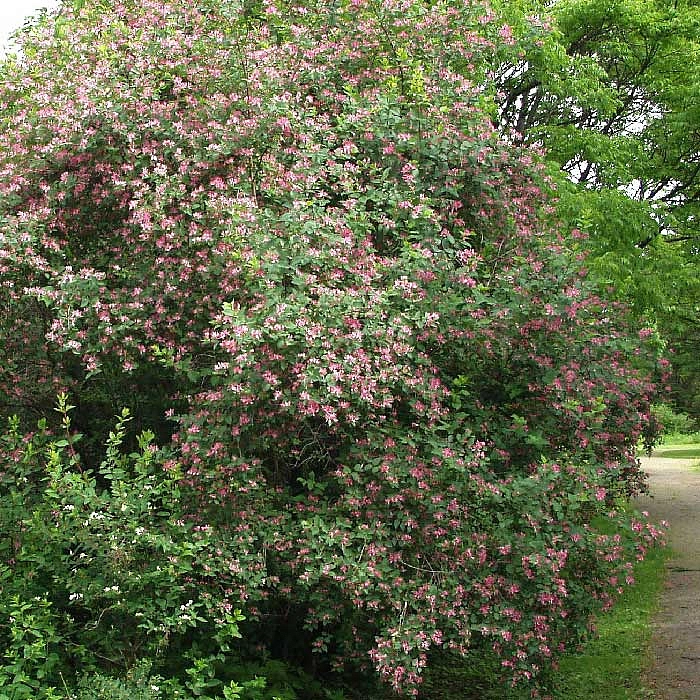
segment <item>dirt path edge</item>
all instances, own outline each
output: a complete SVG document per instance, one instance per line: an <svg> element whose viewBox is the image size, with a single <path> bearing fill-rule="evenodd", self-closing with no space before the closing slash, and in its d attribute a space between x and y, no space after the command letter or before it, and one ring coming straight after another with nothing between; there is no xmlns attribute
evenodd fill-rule
<svg viewBox="0 0 700 700"><path fill-rule="evenodd" d="M637 500L636 507L647 512L653 521L667 520L669 524L669 543L673 555L666 563L667 577L657 613L652 623L652 661L644 679L647 686L652 689L656 700L700 700L700 471L691 469L699 460L653 457L642 459L642 467L649 475L650 495Z"/></svg>

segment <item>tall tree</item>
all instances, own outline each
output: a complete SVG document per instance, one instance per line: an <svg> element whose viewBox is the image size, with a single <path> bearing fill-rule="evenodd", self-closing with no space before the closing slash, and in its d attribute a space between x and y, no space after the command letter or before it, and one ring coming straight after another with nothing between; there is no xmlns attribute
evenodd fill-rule
<svg viewBox="0 0 700 700"><path fill-rule="evenodd" d="M686 345L689 336L698 338L700 282L697 263L700 204L700 5L692 0L605 0L560 0L556 2L525 0L501 4L501 12L517 39L502 48L496 78L499 125L524 143L544 148L548 157L567 177L559 210L589 236L590 264L612 295L630 302L641 316L656 323L672 344L677 345L676 367L686 383L694 373L688 360L696 353Z"/></svg>

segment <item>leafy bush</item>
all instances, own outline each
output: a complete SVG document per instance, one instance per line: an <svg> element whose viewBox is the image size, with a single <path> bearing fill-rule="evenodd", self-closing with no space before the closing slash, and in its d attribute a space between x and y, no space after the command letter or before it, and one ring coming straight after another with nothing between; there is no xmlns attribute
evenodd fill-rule
<svg viewBox="0 0 700 700"><path fill-rule="evenodd" d="M503 29L482 5L375 2L286 4L128 0L67 6L59 18L42 20L25 38L25 56L0 87L3 239L0 291L11 314L1 322L10 369L25 355L32 370L0 376L6 400L36 413L57 384L73 392L88 450L69 434L54 442L45 423L25 451L13 437L7 520L16 528L12 580L30 579L29 596L42 596L60 582L64 599L47 601L49 616L77 664L101 657L126 670L139 658L190 656L197 682L226 682L215 662L238 630L237 608L246 609L245 638L258 652L325 677L332 669L365 698L375 691L369 668L400 695L416 694L428 656L490 647L511 680L531 682L562 649L585 636L591 615L610 603L658 531L615 507L642 486L635 448L642 435L651 440L656 348L649 332L628 329L624 311L597 298L567 240L551 214L551 185L531 155L501 141L491 126L489 99L482 86ZM124 422L111 434L101 466L98 446L114 404L135 406L139 428L156 416L160 450L147 432L123 454ZM34 688L54 659L44 655L32 668ZM615 535L601 533L592 517L602 514L615 525ZM30 470L24 483L14 479L18 465Z"/></svg>
<svg viewBox="0 0 700 700"><path fill-rule="evenodd" d="M652 414L663 428L663 435L685 435L693 433L697 428L697 424L688 414L681 412L676 412L672 406L662 403L657 403L652 406Z"/></svg>
<svg viewBox="0 0 700 700"><path fill-rule="evenodd" d="M138 664L130 670L128 678L124 679L116 678L97 673L90 674L81 678L75 694L71 695L70 700L158 700L162 697L161 688L157 683L162 679L153 679L150 675L150 662Z"/></svg>
<svg viewBox="0 0 700 700"><path fill-rule="evenodd" d="M0 639L4 651L0 671L0 688L9 698L58 698L60 690L77 675L82 675L75 700L134 698L141 700L189 700L193 697L272 699L272 693L263 694L265 679L230 682L240 664L239 623L245 619L231 601L231 591L221 590L216 597L203 590L200 581L217 575L218 532L184 520L177 477L162 468L162 456L147 432L138 437L139 451L127 454L121 449L129 416L124 410L109 438L105 458L97 472L83 469L76 449L80 436L72 432L66 396L61 396L58 407L64 430L63 436L50 435L43 420L35 434L21 435L14 420L9 431L1 436L0 525L2 536ZM149 675L153 666L169 677ZM297 696L278 694L286 700Z"/></svg>

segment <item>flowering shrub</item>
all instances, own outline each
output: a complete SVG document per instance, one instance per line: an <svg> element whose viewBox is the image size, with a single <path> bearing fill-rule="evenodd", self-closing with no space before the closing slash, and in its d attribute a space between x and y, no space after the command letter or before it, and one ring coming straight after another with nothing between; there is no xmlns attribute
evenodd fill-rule
<svg viewBox="0 0 700 700"><path fill-rule="evenodd" d="M660 535L652 526L623 515L620 500L642 487L634 448L649 425L655 355L654 339L626 328L623 310L596 298L552 213L552 188L532 155L512 147L493 131L486 92L490 55L509 33L484 5L358 0L346 3L113 1L89 5L75 0L56 18L39 22L25 37L25 55L7 76L0 93L2 250L4 366L0 384L6 402L33 411L60 385L78 397L77 426L91 437L106 425L117 404L129 405L142 425L154 420L163 446L159 460L191 532L216 533L216 549L195 544L187 563L196 609L246 608L248 637L269 652L297 663L349 673L371 667L399 694L416 694L429 651L489 645L513 681L529 680L587 629L589 620L629 580L631 563ZM155 574L139 554L125 581L96 576L90 595L115 598ZM81 452L85 480L97 465L94 449ZM603 534L590 522L603 513L616 534ZM104 636L94 644L133 644Z"/></svg>
<svg viewBox="0 0 700 700"><path fill-rule="evenodd" d="M230 590L218 588L215 595L201 589L201 583L222 574L216 563L224 545L216 528L200 526L185 517L177 478L162 468L163 454L152 444L153 434L141 433L137 452L127 453L122 449L130 417L125 410L110 433L101 467L95 472L82 470L76 449L81 437L72 432L66 395L61 395L58 406L62 424L59 435L49 433L43 420L35 433L22 435L15 420L0 437L0 525L2 553L0 580L3 596L0 605L0 696L49 700L105 700L133 697L149 700L191 700L195 697L254 700L295 700L296 694L274 685L265 693L266 679L245 677L240 660L240 623L245 620Z"/></svg>

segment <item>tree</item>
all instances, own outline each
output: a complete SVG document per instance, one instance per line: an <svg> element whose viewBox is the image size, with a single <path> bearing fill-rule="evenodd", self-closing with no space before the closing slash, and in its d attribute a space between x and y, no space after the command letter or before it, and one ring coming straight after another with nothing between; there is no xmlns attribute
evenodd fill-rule
<svg viewBox="0 0 700 700"><path fill-rule="evenodd" d="M697 224L700 201L700 152L698 99L700 68L700 9L695 2L663 2L564 0L556 3L528 2L503 4L502 13L512 22L517 39L501 63L497 78L500 127L514 131L520 142L539 146L573 184L561 198L561 215L589 234L590 266L612 296L630 303L644 322L655 324L669 343L677 349L673 364L683 386L694 373L693 352L687 353L686 344L698 325ZM696 410L693 390L675 393L680 405Z"/></svg>
<svg viewBox="0 0 700 700"><path fill-rule="evenodd" d="M8 310L3 351L17 367L28 357L37 369L3 385L5 395L30 407L54 385L66 385L84 411L76 424L95 445L117 402L127 401L141 425L157 414L161 447L152 458L181 488L182 520L218 544L202 552L191 573L209 614L244 607L246 637L255 648L324 673L373 669L398 693L416 694L429 652L495 652L512 680L530 682L557 653L585 635L590 615L608 604L658 531L615 508L641 485L635 446L655 431L649 412L657 350L649 333L630 333L624 310L597 297L550 206L551 183L528 151L501 139L490 121L492 104L484 88L493 54L506 29L479 5L382 2L284 4L131 0L96 6L75 2L35 26L25 37L25 56L1 87L0 188L3 245L0 270ZM70 468L100 475L101 453L76 446ZM134 609L115 600L112 608L138 629ZM599 513L620 532L604 535L590 521ZM13 449L7 459L24 463L33 455ZM52 580L49 564L39 565L41 580Z"/></svg>

